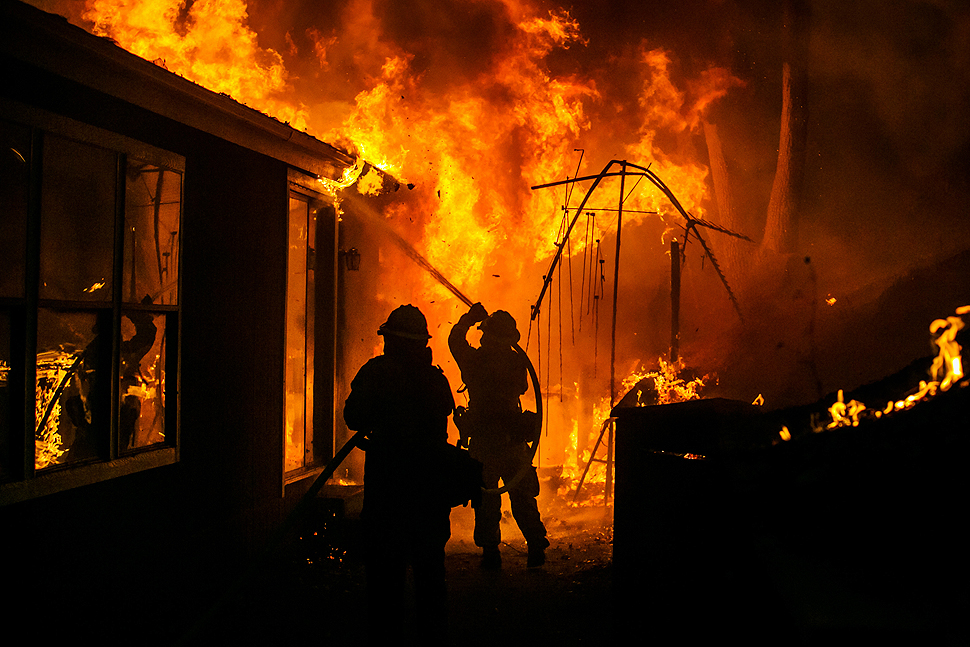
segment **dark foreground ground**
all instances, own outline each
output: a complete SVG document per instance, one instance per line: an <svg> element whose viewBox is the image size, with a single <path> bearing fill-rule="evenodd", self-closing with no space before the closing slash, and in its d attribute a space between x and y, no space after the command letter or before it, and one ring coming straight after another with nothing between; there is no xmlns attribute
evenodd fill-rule
<svg viewBox="0 0 970 647"><path fill-rule="evenodd" d="M459 646L688 645L726 644L816 646L881 644L886 645L970 645L965 615L968 596L966 586L954 588L954 573L940 573L939 580L922 568L919 575L893 584L893 564L887 562L885 578L872 578L810 551L786 545L771 533L757 537L757 545L746 557L725 561L724 567L707 570L673 565L664 576L633 588L616 586L612 563L613 529L611 515L601 507L567 510L546 507L545 516L551 542L545 567L526 569L525 542L508 518L505 522L502 572L483 572L479 567L479 551L471 541L472 509L456 508L452 514L452 537L446 548L450 617L450 644ZM225 582L229 596L220 604L205 598L186 617L204 620L198 625L179 623L177 645L365 645L364 570L354 548L354 523L346 521L324 526L325 532L305 535L239 583ZM678 596L687 603L665 610L664 601ZM941 560L925 556L928 568L938 571ZM844 537L814 538L837 546ZM399 645L413 644L405 632Z"/></svg>
<svg viewBox="0 0 970 647"><path fill-rule="evenodd" d="M526 542L510 520L503 520L503 569L499 572L483 572L479 567L480 553L471 540L473 512L470 508L455 508L452 513L452 537L446 548L450 618L450 644L471 647L501 645L612 645L614 632L611 578L612 526L608 510L601 507L571 512L564 510L545 515L551 543L545 567L526 569ZM363 566L355 550L355 520L347 519L319 526L324 531L302 537L240 583L225 585L231 595L211 610L201 610L202 624L184 631L182 644L201 645L221 644L264 645L299 643L326 645L362 645L365 632ZM405 634L400 645L411 644Z"/></svg>
<svg viewBox="0 0 970 647"><path fill-rule="evenodd" d="M818 433L803 431L791 441L704 462L668 456L637 465L617 462L617 473L654 475L653 487L632 487L617 480L615 516L604 506L570 507L547 486L539 503L551 540L545 567L527 570L525 541L509 518L503 524L503 570L497 573L482 572L472 537L473 510L459 507L452 511L452 537L446 548L451 644L464 646L679 645L743 644L772 646L895 645L970 645L970 563L965 538L970 381L964 379L959 386L915 408L852 427ZM197 594L194 608L180 609L176 632L186 645L265 644L363 645L365 588L351 497L338 515L329 507L335 499L322 499L305 530L241 583L225 582L226 604ZM784 413L795 421L808 419L809 410ZM886 401L868 392L863 401ZM180 600L192 598L191 592L179 591Z"/></svg>

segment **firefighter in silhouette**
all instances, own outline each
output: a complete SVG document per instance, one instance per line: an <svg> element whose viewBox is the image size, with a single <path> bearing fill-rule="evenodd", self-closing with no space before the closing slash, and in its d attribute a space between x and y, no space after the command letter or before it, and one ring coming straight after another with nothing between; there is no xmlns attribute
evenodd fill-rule
<svg viewBox="0 0 970 647"><path fill-rule="evenodd" d="M450 503L435 486L434 475L441 473L442 452L447 448L447 422L455 403L448 381L441 369L433 365L426 319L417 307L407 304L394 310L377 332L384 338L384 353L369 360L355 375L343 412L348 428L366 434L364 502L361 517L364 533L368 610L369 644L398 644L403 631L407 566L411 565L415 595L416 626L421 644L439 644L446 636L446 594L444 548L450 536Z"/></svg>
<svg viewBox="0 0 970 647"><path fill-rule="evenodd" d="M530 428L535 423L523 415L519 398L528 388L528 358L515 348L520 337L514 318L507 312L499 310L489 316L481 303L476 303L456 323L449 335L449 346L469 395L468 409L461 416L459 427L463 444L467 444L472 456L483 463L485 488L496 489L500 479L508 486L512 514L528 544L528 567L537 567L545 563L545 550L549 544L536 501L539 491L539 483L528 446ZM475 511L474 541L483 550L481 567L490 570L501 569L500 542L501 494L485 493L480 506ZM482 333L479 348L472 347L466 339L468 331L477 322Z"/></svg>

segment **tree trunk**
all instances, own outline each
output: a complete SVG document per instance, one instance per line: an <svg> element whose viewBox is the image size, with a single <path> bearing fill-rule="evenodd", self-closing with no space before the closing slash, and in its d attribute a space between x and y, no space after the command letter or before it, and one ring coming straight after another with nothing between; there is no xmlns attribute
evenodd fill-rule
<svg viewBox="0 0 970 647"><path fill-rule="evenodd" d="M785 59L783 64L781 125L777 165L769 203L762 249L784 254L791 254L797 251L798 216L806 157L807 139L807 94L808 90L807 69L808 30L810 15L805 0L786 0L784 10L783 47Z"/></svg>
<svg viewBox="0 0 970 647"><path fill-rule="evenodd" d="M735 211L727 167L716 125L705 122L704 129L718 215L716 222L726 228L738 233L748 235ZM737 282L744 271L745 251L750 252L753 248L751 243L722 234L713 234L712 248L729 281Z"/></svg>

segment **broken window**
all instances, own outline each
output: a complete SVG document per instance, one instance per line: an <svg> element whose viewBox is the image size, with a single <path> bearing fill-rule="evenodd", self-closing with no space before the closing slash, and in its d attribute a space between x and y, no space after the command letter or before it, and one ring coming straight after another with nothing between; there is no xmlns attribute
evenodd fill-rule
<svg viewBox="0 0 970 647"><path fill-rule="evenodd" d="M37 344L34 457L35 469L41 470L57 466L90 461L98 458L107 443L109 428L104 419L102 384L104 345L111 333L105 334L106 316L98 317L97 311L66 311L40 308L37 319Z"/></svg>
<svg viewBox="0 0 970 647"><path fill-rule="evenodd" d="M44 138L40 230L40 275L39 298L50 299L111 302L113 288L113 256L116 204L117 154L102 148L47 134Z"/></svg>
<svg viewBox="0 0 970 647"><path fill-rule="evenodd" d="M143 311L125 311L121 321L121 345L118 371L120 380L119 413L118 425L119 433L119 448L121 453L165 442L166 380L166 333L168 314Z"/></svg>
<svg viewBox="0 0 970 647"><path fill-rule="evenodd" d="M124 239L124 253L122 299L129 303L137 303L149 295L155 303L177 304L179 236L181 205L181 174L141 160L129 159L127 164Z"/></svg>
<svg viewBox="0 0 970 647"><path fill-rule="evenodd" d="M28 190L30 150L30 130L26 127L0 120L0 297L22 297L25 266Z"/></svg>

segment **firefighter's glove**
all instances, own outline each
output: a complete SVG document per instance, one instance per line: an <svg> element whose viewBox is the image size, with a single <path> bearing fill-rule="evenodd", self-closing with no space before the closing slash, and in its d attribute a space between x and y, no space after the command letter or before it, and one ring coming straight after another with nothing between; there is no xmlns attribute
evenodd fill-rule
<svg viewBox="0 0 970 647"><path fill-rule="evenodd" d="M463 318L467 318L472 324L481 322L488 318L488 313L482 304L479 302L473 305Z"/></svg>

